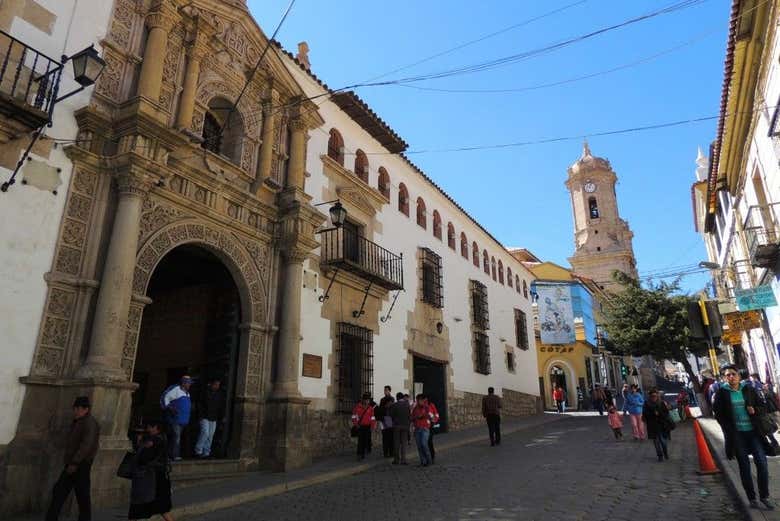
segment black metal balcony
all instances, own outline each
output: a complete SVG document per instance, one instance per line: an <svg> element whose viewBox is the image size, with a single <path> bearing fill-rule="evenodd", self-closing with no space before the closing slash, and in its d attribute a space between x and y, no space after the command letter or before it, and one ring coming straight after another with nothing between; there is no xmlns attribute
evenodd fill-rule
<svg viewBox="0 0 780 521"><path fill-rule="evenodd" d="M774 204L750 206L743 230L751 262L754 267L774 269L778 260L780 252L780 236L773 207L779 203Z"/></svg>
<svg viewBox="0 0 780 521"><path fill-rule="evenodd" d="M0 31L0 114L17 121L32 129L41 127L50 120L52 106L57 95L62 69L61 63L28 46L5 32Z"/></svg>
<svg viewBox="0 0 780 521"><path fill-rule="evenodd" d="M385 289L394 290L403 290L403 272L402 257L393 253L353 231L342 227L325 231L320 234L321 242L321 265L346 270Z"/></svg>

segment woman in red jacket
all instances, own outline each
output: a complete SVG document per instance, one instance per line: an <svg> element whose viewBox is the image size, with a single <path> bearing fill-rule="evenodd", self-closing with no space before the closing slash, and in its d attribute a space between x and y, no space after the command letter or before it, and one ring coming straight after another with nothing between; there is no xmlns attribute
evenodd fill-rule
<svg viewBox="0 0 780 521"><path fill-rule="evenodd" d="M555 384L553 392L553 398L556 404L557 409L558 413L565 413L565 393L562 387L557 384Z"/></svg>
<svg viewBox="0 0 780 521"><path fill-rule="evenodd" d="M360 460L364 459L366 451L370 451L371 439L371 432L376 425L376 421L374 413L374 407L371 402L371 397L370 393L364 393L361 401L357 403L352 412L352 421L353 427L357 427L357 436L358 440L357 449L357 459Z"/></svg>

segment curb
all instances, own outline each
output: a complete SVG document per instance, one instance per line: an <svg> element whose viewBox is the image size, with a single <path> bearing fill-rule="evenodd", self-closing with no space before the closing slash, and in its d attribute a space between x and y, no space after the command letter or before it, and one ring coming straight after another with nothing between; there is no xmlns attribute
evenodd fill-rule
<svg viewBox="0 0 780 521"><path fill-rule="evenodd" d="M175 519L182 519L236 506L268 497L362 473L375 467L388 464L385 460L381 459L376 461L358 464L342 469L322 473L312 476L293 481L281 483L254 490L174 508L171 513ZM436 447L438 453L482 441L483 443L487 439L485 434L474 435L464 439L442 444ZM502 435L507 435L559 421L566 417L562 415L558 417L553 417L541 422L530 425L520 426L503 430Z"/></svg>
<svg viewBox="0 0 780 521"><path fill-rule="evenodd" d="M738 473L728 461L720 448L715 447L715 442L718 437L709 431L712 427L711 422L715 422L715 420L705 419L705 422L700 422L705 439L710 450L718 466L722 471L724 475L726 484L729 490L738 501L745 519L752 521L773 521L765 516L765 511L750 508L749 503L742 489L741 480Z"/></svg>

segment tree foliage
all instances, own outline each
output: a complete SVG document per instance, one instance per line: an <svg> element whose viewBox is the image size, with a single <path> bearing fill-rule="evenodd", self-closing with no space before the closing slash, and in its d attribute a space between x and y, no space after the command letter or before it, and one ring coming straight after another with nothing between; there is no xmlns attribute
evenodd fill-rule
<svg viewBox="0 0 780 521"><path fill-rule="evenodd" d="M650 283L644 288L635 280L622 273L616 273L614 277L624 287L623 291L613 295L605 309L607 340L606 345L609 350L617 354L637 356L651 355L657 360L667 359L682 363L694 382L698 383L687 359L688 354L706 357L708 348L706 341L689 338L689 332L687 307L690 302L696 302L693 297L679 293L679 282L669 283L661 282L657 284Z"/></svg>

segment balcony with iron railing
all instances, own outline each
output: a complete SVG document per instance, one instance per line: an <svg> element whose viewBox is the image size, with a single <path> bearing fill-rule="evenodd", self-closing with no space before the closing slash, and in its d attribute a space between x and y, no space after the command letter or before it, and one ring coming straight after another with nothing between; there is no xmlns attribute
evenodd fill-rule
<svg viewBox="0 0 780 521"><path fill-rule="evenodd" d="M389 290L403 290L403 258L369 240L352 230L341 227L323 231L320 235L321 243L321 265L327 267L341 269L352 273L372 283Z"/></svg>
<svg viewBox="0 0 780 521"><path fill-rule="evenodd" d="M5 32L0 31L0 114L30 129L40 128L50 120L52 108L57 95L62 69L60 61L51 58L29 46Z"/></svg>
<svg viewBox="0 0 780 521"><path fill-rule="evenodd" d="M753 267L774 269L779 257L780 249L780 236L775 212L780 202L763 205L754 205L749 208L743 229L748 252Z"/></svg>

